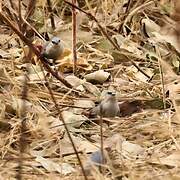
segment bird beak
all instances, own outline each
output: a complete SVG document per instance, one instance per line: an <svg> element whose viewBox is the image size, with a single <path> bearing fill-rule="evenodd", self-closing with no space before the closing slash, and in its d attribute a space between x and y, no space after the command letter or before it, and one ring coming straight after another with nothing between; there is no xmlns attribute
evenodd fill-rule
<svg viewBox="0 0 180 180"><path fill-rule="evenodd" d="M52 42L53 44L58 45L60 43L56 42Z"/></svg>

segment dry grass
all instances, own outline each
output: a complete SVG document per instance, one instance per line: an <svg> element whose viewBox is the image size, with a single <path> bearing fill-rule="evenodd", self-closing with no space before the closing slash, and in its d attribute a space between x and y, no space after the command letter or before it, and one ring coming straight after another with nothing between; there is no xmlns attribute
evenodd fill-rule
<svg viewBox="0 0 180 180"><path fill-rule="evenodd" d="M120 50L115 50L112 44L102 34L97 24L92 19L88 20L83 13L78 11L77 18L78 25L77 34L77 52L80 64L77 64L78 76L81 80L85 75L100 69L103 69L111 74L111 78L102 84L86 84L82 81L69 77L68 83L75 82L78 87L73 85L73 90L65 86L54 77L47 70L43 70L45 74L61 112L67 111L66 115L63 116L64 120L68 120L67 124L71 135L84 165L89 154L100 149L100 129L98 123L87 115L87 104L82 104L82 108L77 108L79 100L87 100L91 102L99 101L98 92L109 89L116 89L119 101L126 99L129 103L139 99L141 105L133 104L122 105L126 111L126 115L112 119L109 127L103 123L104 145L108 150L107 161L103 173L93 169L87 179L106 179L141 180L162 179L171 180L180 179L180 155L179 86L179 38L177 22L178 8L174 9L174 3L168 0L152 1L139 0L135 1L128 1L129 5L122 1L106 0L104 1L79 1L79 6L94 15L107 34L116 44ZM26 107L25 115L26 119L26 131L23 135L25 139L22 160L23 165L22 174L23 179L84 179L77 159L64 127L57 109L54 105L37 58L33 55L35 64L30 63L28 66L29 72L27 84L27 91L28 95L24 106L21 99L25 69L24 45L18 36L13 33L6 24L1 23L0 46L0 54L1 58L0 65L0 138L0 151L1 155L0 168L0 179L16 179L19 155L19 140L21 133L21 114L24 107ZM72 75L73 64L70 59L71 49L71 25L69 21L71 17L69 9L64 2L58 4L56 1L51 1L58 13L54 15L56 26L54 33L62 38L67 49L67 53L56 65L56 69L63 72L65 77ZM38 1L33 17L33 25L40 33L51 29L48 18L44 17L43 2ZM71 113L77 115L86 115L79 118L79 116L67 117ZM136 69L134 62L144 74ZM26 10L22 6L22 13ZM61 17L56 16L61 13ZM6 15L7 11L3 10Z"/></svg>

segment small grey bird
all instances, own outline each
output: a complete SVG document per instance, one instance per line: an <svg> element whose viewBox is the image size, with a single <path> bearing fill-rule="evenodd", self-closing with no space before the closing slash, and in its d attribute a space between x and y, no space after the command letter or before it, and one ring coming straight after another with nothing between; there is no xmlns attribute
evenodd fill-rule
<svg viewBox="0 0 180 180"><path fill-rule="evenodd" d="M51 59L56 60L63 54L64 50L63 44L62 43L59 37L53 37L50 42L47 43L44 47L42 51L42 55L48 59Z"/></svg>
<svg viewBox="0 0 180 180"><path fill-rule="evenodd" d="M93 167L94 166L95 166L99 168L105 163L106 159L105 158L103 163L103 157L101 151L102 150L98 150L98 151L93 152L90 156L89 158L84 165L84 168L87 175L90 175L93 170L94 170Z"/></svg>
<svg viewBox="0 0 180 180"><path fill-rule="evenodd" d="M114 116L118 115L119 111L120 111L117 99L116 98L116 93L111 91L108 91L106 95L104 100L102 100L100 104L91 110L91 113L94 114L101 115L103 117L116 117Z"/></svg>

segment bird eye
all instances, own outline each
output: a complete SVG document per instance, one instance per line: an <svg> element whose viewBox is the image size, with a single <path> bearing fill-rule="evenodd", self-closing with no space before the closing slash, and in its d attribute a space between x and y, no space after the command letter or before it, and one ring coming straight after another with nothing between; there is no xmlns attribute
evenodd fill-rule
<svg viewBox="0 0 180 180"><path fill-rule="evenodd" d="M110 91L108 91L107 94L111 95L113 93Z"/></svg>
<svg viewBox="0 0 180 180"><path fill-rule="evenodd" d="M53 44L58 45L60 43L60 39L56 37L54 37L51 41Z"/></svg>
<svg viewBox="0 0 180 180"><path fill-rule="evenodd" d="M107 93L108 95L115 96L116 94L116 92L108 91Z"/></svg>

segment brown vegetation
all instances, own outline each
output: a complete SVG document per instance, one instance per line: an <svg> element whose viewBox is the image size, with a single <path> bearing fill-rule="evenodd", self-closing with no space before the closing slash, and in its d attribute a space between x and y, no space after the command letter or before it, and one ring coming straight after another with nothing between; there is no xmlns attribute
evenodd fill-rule
<svg viewBox="0 0 180 180"><path fill-rule="evenodd" d="M140 180L163 179L167 180L180 179L180 99L179 95L180 89L179 85L180 59L180 1L164 0L128 0L118 1L114 0L96 1L81 0L72 2L51 0L44 1L38 0L28 0L22 1L9 0L0 2L0 102L0 150L1 158L0 179L125 179ZM91 109L103 99L108 90L116 92L120 110L116 117L90 116ZM46 40L50 40L54 36L59 36L65 48L61 57L52 62L42 55L42 50ZM92 165L90 161L93 161L101 165Z"/></svg>

